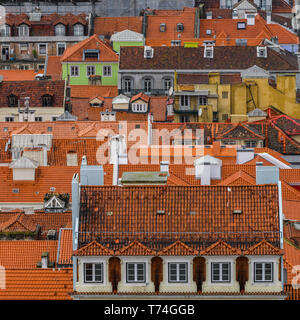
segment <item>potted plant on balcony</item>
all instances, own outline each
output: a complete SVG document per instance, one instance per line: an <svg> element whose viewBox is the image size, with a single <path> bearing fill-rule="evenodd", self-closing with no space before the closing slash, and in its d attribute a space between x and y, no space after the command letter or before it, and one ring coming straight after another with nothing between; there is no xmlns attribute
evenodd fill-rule
<svg viewBox="0 0 300 320"><path fill-rule="evenodd" d="M32 51L32 56L33 54L34 61L36 61L38 56L37 52L34 48Z"/></svg>

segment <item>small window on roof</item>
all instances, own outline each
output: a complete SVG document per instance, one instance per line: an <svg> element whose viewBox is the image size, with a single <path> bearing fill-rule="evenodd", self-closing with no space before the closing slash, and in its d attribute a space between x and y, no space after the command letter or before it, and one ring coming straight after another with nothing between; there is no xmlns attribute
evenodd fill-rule
<svg viewBox="0 0 300 320"><path fill-rule="evenodd" d="M180 32L184 30L184 27L182 23L178 23L177 26L177 31Z"/></svg>
<svg viewBox="0 0 300 320"><path fill-rule="evenodd" d="M161 23L160 26L160 32L165 32L166 30L166 24L165 23Z"/></svg>
<svg viewBox="0 0 300 320"><path fill-rule="evenodd" d="M211 35L212 31L211 29L207 29L206 31L206 35Z"/></svg>
<svg viewBox="0 0 300 320"><path fill-rule="evenodd" d="M244 22L238 22L237 25L237 29L240 29L238 30L242 29L246 29L246 23Z"/></svg>

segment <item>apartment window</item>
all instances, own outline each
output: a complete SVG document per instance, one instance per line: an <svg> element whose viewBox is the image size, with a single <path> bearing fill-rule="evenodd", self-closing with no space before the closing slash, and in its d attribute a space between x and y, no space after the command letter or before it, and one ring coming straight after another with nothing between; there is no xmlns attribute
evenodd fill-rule
<svg viewBox="0 0 300 320"><path fill-rule="evenodd" d="M25 24L21 24L18 28L18 33L20 37L23 36L29 36L29 27Z"/></svg>
<svg viewBox="0 0 300 320"><path fill-rule="evenodd" d="M43 70L45 66L44 64L38 64L38 70Z"/></svg>
<svg viewBox="0 0 300 320"><path fill-rule="evenodd" d="M178 23L177 26L177 30L178 32L182 32L184 29L184 27L182 23Z"/></svg>
<svg viewBox="0 0 300 320"><path fill-rule="evenodd" d="M58 43L57 46L57 55L59 56L63 55L64 52L66 48L66 44L64 43Z"/></svg>
<svg viewBox="0 0 300 320"><path fill-rule="evenodd" d="M40 44L38 45L39 55L46 55L47 51L47 45L45 44Z"/></svg>
<svg viewBox="0 0 300 320"><path fill-rule="evenodd" d="M267 263L263 262L265 263L254 263L254 281L257 282L272 282L273 280L273 263Z"/></svg>
<svg viewBox="0 0 300 320"><path fill-rule="evenodd" d="M212 262L211 267L212 282L230 282L230 263L213 263Z"/></svg>
<svg viewBox="0 0 300 320"><path fill-rule="evenodd" d="M112 76L112 67L110 66L103 66L103 76L110 77Z"/></svg>
<svg viewBox="0 0 300 320"><path fill-rule="evenodd" d="M14 122L14 117L5 117L5 122Z"/></svg>
<svg viewBox="0 0 300 320"><path fill-rule="evenodd" d="M237 29L240 29L238 30L242 29L246 29L246 23L244 22L237 22Z"/></svg>
<svg viewBox="0 0 300 320"><path fill-rule="evenodd" d="M171 282L184 282L184 283L188 282L188 263L169 263L168 266L168 274L169 276L168 281Z"/></svg>
<svg viewBox="0 0 300 320"><path fill-rule="evenodd" d="M96 73L96 67L94 66L87 66L87 76L95 75Z"/></svg>
<svg viewBox="0 0 300 320"><path fill-rule="evenodd" d="M84 26L80 24L75 24L74 27L74 36L83 36L84 34Z"/></svg>
<svg viewBox="0 0 300 320"><path fill-rule="evenodd" d="M208 101L207 96L199 96L199 105L207 105Z"/></svg>
<svg viewBox="0 0 300 320"><path fill-rule="evenodd" d="M65 26L62 24L57 24L55 27L55 35L58 36L64 36L65 34Z"/></svg>
<svg viewBox="0 0 300 320"><path fill-rule="evenodd" d="M144 78L144 89L145 93L151 93L152 86L152 82L150 78L146 78L145 80Z"/></svg>
<svg viewBox="0 0 300 320"><path fill-rule="evenodd" d="M222 91L222 98L224 99L228 99L228 91Z"/></svg>
<svg viewBox="0 0 300 320"><path fill-rule="evenodd" d="M263 10L267 9L266 8L266 0L260 0L259 3L259 7Z"/></svg>
<svg viewBox="0 0 300 320"><path fill-rule="evenodd" d="M128 283L137 282L141 282L141 283L146 281L146 264L144 263L126 263L126 280Z"/></svg>
<svg viewBox="0 0 300 320"><path fill-rule="evenodd" d="M70 73L72 77L78 77L79 75L79 66L71 66L70 69Z"/></svg>
<svg viewBox="0 0 300 320"><path fill-rule="evenodd" d="M19 49L22 54L24 51L27 52L29 48L28 43L20 43L19 45Z"/></svg>
<svg viewBox="0 0 300 320"><path fill-rule="evenodd" d="M52 106L53 104L53 96L46 94L47 95L43 95L42 98L42 105L46 107L48 106Z"/></svg>
<svg viewBox="0 0 300 320"><path fill-rule="evenodd" d="M180 122L182 123L186 123L190 121L189 118L189 116L180 116Z"/></svg>
<svg viewBox="0 0 300 320"><path fill-rule="evenodd" d="M128 78L125 78L124 81L124 89L125 93L131 93L132 87L132 79Z"/></svg>
<svg viewBox="0 0 300 320"><path fill-rule="evenodd" d="M234 140L224 140L221 142L225 145L235 145L236 143L236 141Z"/></svg>
<svg viewBox="0 0 300 320"><path fill-rule="evenodd" d="M10 65L1 65L0 68L2 70L11 70L11 69Z"/></svg>
<svg viewBox="0 0 300 320"><path fill-rule="evenodd" d="M226 121L228 118L228 114L222 114L222 120Z"/></svg>
<svg viewBox="0 0 300 320"><path fill-rule="evenodd" d="M171 40L171 46L180 46L181 44L181 40Z"/></svg>
<svg viewBox="0 0 300 320"><path fill-rule="evenodd" d="M231 9L232 7L232 0L226 0L226 7L227 9Z"/></svg>
<svg viewBox="0 0 300 320"><path fill-rule="evenodd" d="M84 282L87 283L103 283L103 263L84 263Z"/></svg>
<svg viewBox="0 0 300 320"><path fill-rule="evenodd" d="M249 141L245 141L245 144L247 148L256 148L257 146L257 141L253 140L247 140Z"/></svg>
<svg viewBox="0 0 300 320"><path fill-rule="evenodd" d="M29 70L29 65L19 65L19 70Z"/></svg>
<svg viewBox="0 0 300 320"><path fill-rule="evenodd" d="M189 96L183 95L181 96L180 97L180 106L183 107L188 107L189 105Z"/></svg>
<svg viewBox="0 0 300 320"><path fill-rule="evenodd" d="M43 120L43 118L39 116L37 117L35 117L35 121L38 122L42 122Z"/></svg>
<svg viewBox="0 0 300 320"><path fill-rule="evenodd" d="M14 95L9 95L7 98L8 107L17 107L18 105L18 97Z"/></svg>
<svg viewBox="0 0 300 320"><path fill-rule="evenodd" d="M52 117L52 121L57 121L57 117Z"/></svg>
<svg viewBox="0 0 300 320"><path fill-rule="evenodd" d="M5 37L9 37L10 35L10 26L8 25L4 25L0 30L0 36Z"/></svg>
<svg viewBox="0 0 300 320"><path fill-rule="evenodd" d="M166 79L164 79L164 89L166 93L168 93L172 85L172 80L168 78Z"/></svg>

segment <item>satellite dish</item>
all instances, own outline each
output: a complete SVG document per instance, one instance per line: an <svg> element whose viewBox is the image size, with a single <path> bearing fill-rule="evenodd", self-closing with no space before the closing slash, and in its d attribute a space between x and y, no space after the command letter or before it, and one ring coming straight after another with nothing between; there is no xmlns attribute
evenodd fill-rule
<svg viewBox="0 0 300 320"><path fill-rule="evenodd" d="M199 118L202 114L202 109L199 109L198 112L198 113Z"/></svg>
<svg viewBox="0 0 300 320"><path fill-rule="evenodd" d="M170 87L169 91L168 95L169 93L169 96L172 96L173 92L173 87Z"/></svg>

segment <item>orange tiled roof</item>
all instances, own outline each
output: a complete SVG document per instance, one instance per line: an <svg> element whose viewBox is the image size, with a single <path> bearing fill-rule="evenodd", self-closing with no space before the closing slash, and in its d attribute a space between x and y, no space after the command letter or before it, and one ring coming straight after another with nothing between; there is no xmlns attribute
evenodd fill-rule
<svg viewBox="0 0 300 320"><path fill-rule="evenodd" d="M285 219L290 220L300 221L300 200L290 201L292 200L283 200L283 211Z"/></svg>
<svg viewBox="0 0 300 320"><path fill-rule="evenodd" d="M255 185L256 183L256 179L250 175L245 172L241 170L242 171L238 171L232 175L221 181L218 185Z"/></svg>
<svg viewBox="0 0 300 320"><path fill-rule="evenodd" d="M3 232L10 232L14 231L21 232L35 232L37 229L37 223L28 215L23 214L25 213L18 213L14 215L13 214L11 218L10 219L0 224L0 231Z"/></svg>
<svg viewBox="0 0 300 320"><path fill-rule="evenodd" d="M72 298L67 294L73 290L73 280L72 269L64 269L60 270L46 269L22 270L6 269L6 289L0 289L0 300L69 300Z"/></svg>
<svg viewBox="0 0 300 320"><path fill-rule="evenodd" d="M57 265L67 265L72 264L72 229L71 229L64 228L60 230L60 239L58 257L57 261Z"/></svg>
<svg viewBox="0 0 300 320"><path fill-rule="evenodd" d="M234 248L227 243L221 240L218 241L210 246L204 250L199 253L202 255L239 255L241 254L241 250Z"/></svg>
<svg viewBox="0 0 300 320"><path fill-rule="evenodd" d="M116 255L133 256L145 256L149 255L151 256L156 255L156 252L150 249L138 241L136 240L119 250L115 252Z"/></svg>
<svg viewBox="0 0 300 320"><path fill-rule="evenodd" d="M71 98L86 98L91 99L91 98L99 95L103 97L116 97L118 94L118 90L117 86L107 86L81 85L71 85Z"/></svg>
<svg viewBox="0 0 300 320"><path fill-rule="evenodd" d="M60 63L61 56L48 56L48 58L46 74L47 75L51 76L53 80L61 80L62 70L61 61Z"/></svg>
<svg viewBox="0 0 300 320"><path fill-rule="evenodd" d="M95 34L89 38L82 41L66 49L62 57L61 58L61 62L82 61L83 57L82 59L83 53L82 55L83 50L88 49L94 49L98 48L101 50L100 59L101 62L118 62L118 56L114 50L102 41L99 38L97 34Z"/></svg>
<svg viewBox="0 0 300 320"><path fill-rule="evenodd" d="M140 17L95 17L94 24L94 32L99 35L104 35L110 37L113 33L123 31L128 29L135 32L142 33L142 25L143 17L139 16Z"/></svg>
<svg viewBox="0 0 300 320"><path fill-rule="evenodd" d="M72 254L75 256L101 256L105 255L108 256L113 255L114 252L111 250L105 247L99 243L95 240L85 246L77 250Z"/></svg>
<svg viewBox="0 0 300 320"><path fill-rule="evenodd" d="M174 256L178 256L197 255L198 253L198 251L192 248L185 244L181 241L178 240L172 244L166 247L160 251L158 253L159 256L163 256L167 255Z"/></svg>
<svg viewBox="0 0 300 320"><path fill-rule="evenodd" d="M251 255L276 255L284 253L279 249L280 248L275 247L265 240L262 240L260 243L256 244L249 248L248 249L248 250L244 252L244 254Z"/></svg>
<svg viewBox="0 0 300 320"><path fill-rule="evenodd" d="M55 262L56 260L58 241L56 240L16 240L12 241L6 240L0 240L0 265L3 266L7 269L33 269L37 267L37 263L41 260L41 256L43 252L49 252L49 262Z"/></svg>
<svg viewBox="0 0 300 320"><path fill-rule="evenodd" d="M131 97L130 102L133 102L139 99L140 99L148 103L150 99L150 97L142 92L141 92L136 95Z"/></svg>
<svg viewBox="0 0 300 320"><path fill-rule="evenodd" d="M33 70L0 70L0 75L4 76L3 77L3 81L23 81L34 80L36 75L42 73L43 75L43 70L40 70L36 72Z"/></svg>

